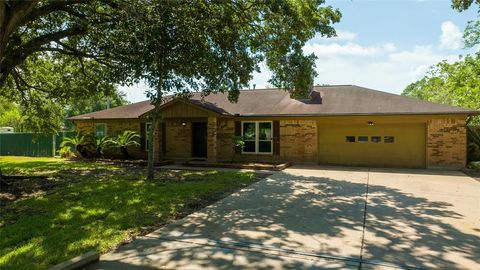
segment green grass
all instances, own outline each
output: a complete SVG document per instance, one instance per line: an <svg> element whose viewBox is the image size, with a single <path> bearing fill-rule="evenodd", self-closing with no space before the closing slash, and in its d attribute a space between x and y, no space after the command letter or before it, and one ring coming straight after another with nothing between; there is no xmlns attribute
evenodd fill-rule
<svg viewBox="0 0 480 270"><path fill-rule="evenodd" d="M52 176L52 181L64 181L64 183L45 193L41 193L32 197L15 201L2 209L0 220L0 269L44 269L63 261L91 250L106 252L133 235L141 234L141 227L161 224L187 211L185 205L192 201L210 202L222 198L225 194L255 181L257 177L254 173L209 171L166 171L158 172L155 181L145 181L145 168L115 166L90 162L73 162L61 159L45 158L2 157L0 163L4 174L29 175L39 175L46 174Z"/></svg>

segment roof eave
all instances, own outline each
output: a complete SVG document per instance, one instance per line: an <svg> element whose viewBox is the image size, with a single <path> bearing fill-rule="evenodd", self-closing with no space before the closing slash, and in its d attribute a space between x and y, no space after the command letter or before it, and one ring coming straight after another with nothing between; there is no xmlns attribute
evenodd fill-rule
<svg viewBox="0 0 480 270"><path fill-rule="evenodd" d="M311 117L334 116L381 116L404 115L480 115L480 111L464 111L462 112L396 112L374 113L331 113L309 114L235 114L236 117Z"/></svg>

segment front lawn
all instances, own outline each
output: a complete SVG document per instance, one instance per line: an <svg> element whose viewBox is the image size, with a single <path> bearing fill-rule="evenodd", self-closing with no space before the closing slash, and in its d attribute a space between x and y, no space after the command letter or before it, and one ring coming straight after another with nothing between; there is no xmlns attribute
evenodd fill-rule
<svg viewBox="0 0 480 270"><path fill-rule="evenodd" d="M216 171L158 171L154 181L146 181L145 168L133 166L126 166L88 162L73 162L62 159L38 158L0 157L0 166L5 175L48 176L45 180L50 188L46 189L40 187L27 196L22 196L7 204L2 204L0 223L0 269L44 269L63 261L91 250L105 252L137 235L146 233L166 222L185 215L223 197L227 194L257 180L259 176L253 173Z"/></svg>

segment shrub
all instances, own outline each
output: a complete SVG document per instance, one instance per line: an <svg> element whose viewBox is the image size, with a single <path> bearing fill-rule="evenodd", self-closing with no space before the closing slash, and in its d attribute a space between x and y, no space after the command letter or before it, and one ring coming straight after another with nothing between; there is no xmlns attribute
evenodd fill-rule
<svg viewBox="0 0 480 270"><path fill-rule="evenodd" d="M65 158L70 158L74 155L72 151L70 146L65 146L61 147L58 151L58 155L59 153L60 157Z"/></svg>
<svg viewBox="0 0 480 270"><path fill-rule="evenodd" d="M62 148L66 146L73 146L76 151L78 155L76 156L82 156L80 157L86 158L90 155L87 154L89 153L88 149L91 144L86 136L80 133L73 137L65 137L60 145Z"/></svg>
<svg viewBox="0 0 480 270"><path fill-rule="evenodd" d="M95 138L94 143L95 143L96 157L103 157L104 155L104 150L105 150L115 144L115 141L112 139L108 137L102 137L100 138Z"/></svg>
<svg viewBox="0 0 480 270"><path fill-rule="evenodd" d="M140 138L140 135L135 132L128 130L126 130L121 134L116 137L116 138L111 140L111 142L114 146L119 148L121 151L124 159L129 159L132 157L131 156L128 151L128 147L131 146L137 146L141 145L136 140Z"/></svg>

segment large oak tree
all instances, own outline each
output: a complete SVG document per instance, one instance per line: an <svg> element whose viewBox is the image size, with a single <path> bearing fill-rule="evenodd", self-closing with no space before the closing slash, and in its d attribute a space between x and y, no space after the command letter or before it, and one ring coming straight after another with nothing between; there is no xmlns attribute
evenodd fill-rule
<svg viewBox="0 0 480 270"><path fill-rule="evenodd" d="M148 94L156 108L151 115L154 130L158 114L158 108L165 93L186 94L192 91L201 91L206 95L216 92L226 92L233 103L237 100L240 89L247 86L252 77L252 73L259 70L259 64L264 63L272 72L271 84L289 91L293 97L305 96L313 83L315 55L303 55L303 45L318 33L328 37L336 35L332 24L340 21L340 11L325 5L325 0L240 0L236 1L212 0L179 1L147 0L9 1L2 0L0 6L1 39L0 52L0 86L4 95L23 100L27 105L38 99L42 105L50 102L89 94L93 91L108 90L112 83L132 83L143 79L150 87ZM149 178L153 177L153 144L149 146ZM48 68L37 69L38 62Z"/></svg>
<svg viewBox="0 0 480 270"><path fill-rule="evenodd" d="M244 1L138 1L125 12L119 27L126 30L113 33L112 39L126 41L115 46L115 55L123 55L121 62L125 64L122 70L136 78L140 78L146 81L150 87L148 94L156 108L151 114L152 126L148 136L152 143L153 131L159 115L158 109L165 93L172 93L182 95L198 90L207 95L211 93L222 92L228 93L228 97L233 103L237 100L240 89L247 86L252 77L252 73L259 70L260 63L264 63L273 73L270 83L291 92L292 97L306 96L311 89L315 72L313 67L316 56L303 54L303 45L317 33L326 36L334 36L335 32L331 24L340 21L340 11L324 5L324 0L284 1ZM149 144L149 178L153 178L153 144Z"/></svg>
<svg viewBox="0 0 480 270"><path fill-rule="evenodd" d="M5 0L0 0L0 95L20 105L23 109L24 118L39 129L46 131L54 131L58 130L64 108L72 100L78 100L88 96L94 95L99 92L107 96L115 94L115 83L120 82L119 77L112 73L118 66L114 56L110 55L107 47L102 47L98 40L103 40L108 33L113 30L117 18L115 13L119 6L127 2L112 0L31 0L27 1Z"/></svg>

